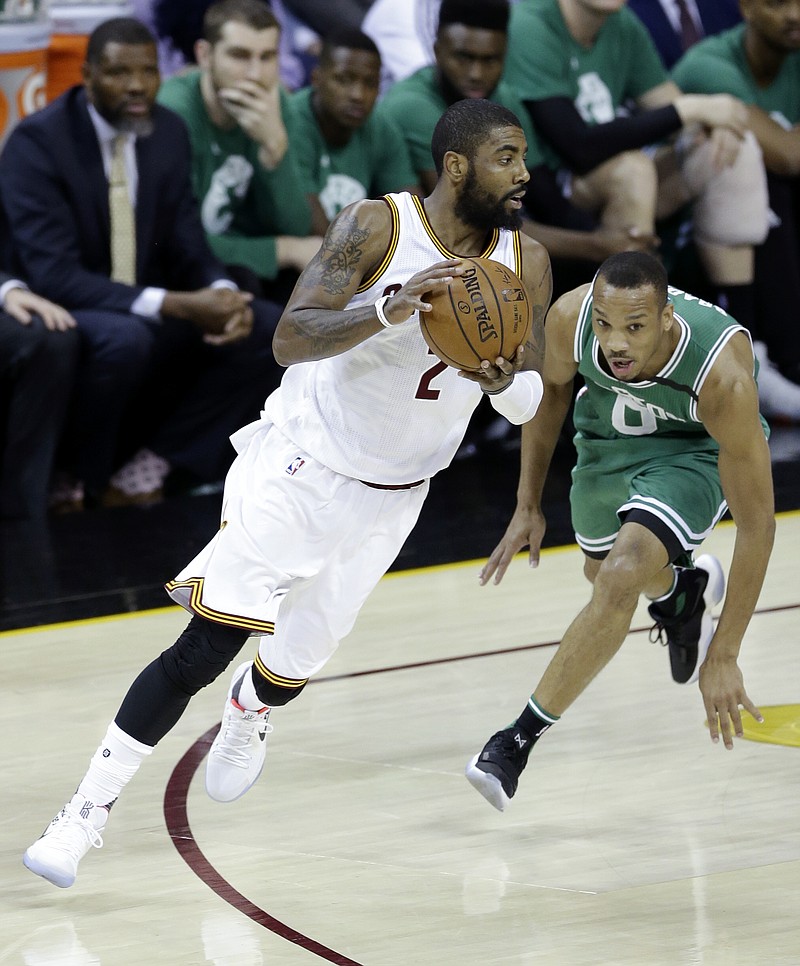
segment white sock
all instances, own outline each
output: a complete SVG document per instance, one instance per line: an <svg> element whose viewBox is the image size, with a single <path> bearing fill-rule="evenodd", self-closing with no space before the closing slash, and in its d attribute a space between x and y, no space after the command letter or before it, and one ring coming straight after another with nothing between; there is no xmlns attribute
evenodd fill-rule
<svg viewBox="0 0 800 966"><path fill-rule="evenodd" d="M261 711L265 706L256 693L253 681L253 672L252 667L245 672L240 685L238 695L234 695L236 702L244 709L250 711Z"/></svg>
<svg viewBox="0 0 800 966"><path fill-rule="evenodd" d="M79 813L82 818L89 821L96 830L101 831L105 826L108 817L110 805L96 805L93 801L89 800L86 796L76 792L69 804Z"/></svg>
<svg viewBox="0 0 800 966"><path fill-rule="evenodd" d="M145 745L128 735L112 722L109 726L105 736L92 758L87 772L78 787L77 794L81 795L97 805L111 805L137 771L143 760L153 752L153 746Z"/></svg>

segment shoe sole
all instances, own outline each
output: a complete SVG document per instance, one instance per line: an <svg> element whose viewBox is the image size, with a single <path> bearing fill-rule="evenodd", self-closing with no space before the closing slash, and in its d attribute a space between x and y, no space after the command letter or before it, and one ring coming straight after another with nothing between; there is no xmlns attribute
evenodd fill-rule
<svg viewBox="0 0 800 966"><path fill-rule="evenodd" d="M225 804L235 802L244 796L253 786L259 779L264 767L264 761L262 764L257 775L253 779L239 794L231 798L225 798L217 797L210 792L206 779L205 788L207 794L210 799L218 803ZM211 752L209 752L210 757Z"/></svg>
<svg viewBox="0 0 800 966"><path fill-rule="evenodd" d="M712 612L714 608L723 598L725 587L725 575L719 560L711 555L702 555L695 560L695 567L705 571L708 575L708 581L704 594L704 599L706 606L702 617L700 639L698 645L698 658L693 675L684 683L689 684L697 683L699 677L699 670L706 658L714 631Z"/></svg>
<svg viewBox="0 0 800 966"><path fill-rule="evenodd" d="M477 766L479 755L475 755L466 766L465 775L470 784L495 808L502 812L507 808L511 800L506 794L500 781L496 777L481 770Z"/></svg>
<svg viewBox="0 0 800 966"><path fill-rule="evenodd" d="M75 881L76 876L60 875L47 867L38 863L30 855L27 849L23 856L23 863L26 868L33 873L43 878L55 886L62 889L71 887Z"/></svg>

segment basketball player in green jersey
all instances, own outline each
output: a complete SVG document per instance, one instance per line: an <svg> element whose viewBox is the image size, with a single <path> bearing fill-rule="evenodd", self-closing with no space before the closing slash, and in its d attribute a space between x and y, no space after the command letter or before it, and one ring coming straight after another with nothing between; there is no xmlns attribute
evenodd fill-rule
<svg viewBox="0 0 800 966"><path fill-rule="evenodd" d="M571 497L573 527L585 557L584 574L594 584L591 600L567 628L557 651L517 721L496 733L466 767L467 779L501 812L510 803L534 742L551 727L618 651L628 632L640 594L645 594L659 633L667 637L673 679L682 684L698 678L713 741L733 748L732 732L742 736L740 705L761 722L761 714L746 694L737 657L763 581L774 538L774 505L766 426L759 414L753 350L748 332L720 308L669 286L661 262L645 252L624 252L602 263L594 281L563 295L548 312L543 401L535 419L524 425L518 503L505 534L483 569L480 582L500 582L513 556L528 544L531 566L537 566L545 525L540 503L547 469L571 402L574 377L579 373L586 380L575 401L576 460ZM694 564L691 557L728 506L737 528L729 591L715 632L710 611L722 598L725 580L718 560L706 554Z"/></svg>

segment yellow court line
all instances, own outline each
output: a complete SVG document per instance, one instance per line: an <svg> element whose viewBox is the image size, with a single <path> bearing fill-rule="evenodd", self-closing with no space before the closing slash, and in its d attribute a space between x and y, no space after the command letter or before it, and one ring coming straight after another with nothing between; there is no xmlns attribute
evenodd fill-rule
<svg viewBox="0 0 800 966"><path fill-rule="evenodd" d="M91 625L171 612L180 611L180 605L166 605L162 607L101 616L0 631L0 638L17 635L57 629ZM388 573L384 576L383 580L396 579L432 572L480 567L487 558L488 556L471 560L427 566ZM575 543L541 549L541 556L547 556L569 552L580 549ZM776 514L776 520L800 516L800 510L791 510ZM734 521L726 520L720 522L715 529L735 526ZM527 557L528 551L521 551L515 558Z"/></svg>

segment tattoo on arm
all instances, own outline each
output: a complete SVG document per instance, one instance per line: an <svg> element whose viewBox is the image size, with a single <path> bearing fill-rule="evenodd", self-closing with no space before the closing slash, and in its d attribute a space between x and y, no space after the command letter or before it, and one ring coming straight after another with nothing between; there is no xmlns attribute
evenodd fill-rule
<svg viewBox="0 0 800 966"><path fill-rule="evenodd" d="M342 294L352 280L355 270L363 255L363 246L370 234L369 230L360 227L355 217L351 215L338 218L324 238L321 249L316 259L312 277L308 280L314 285L318 285L331 295Z"/></svg>
<svg viewBox="0 0 800 966"><path fill-rule="evenodd" d="M545 332L544 321L549 306L552 289L551 271L548 263L547 268L536 288L536 300L532 305L532 321L531 330L526 345L526 349L535 361L535 367L540 373L543 369L545 349Z"/></svg>
<svg viewBox="0 0 800 966"><path fill-rule="evenodd" d="M333 302L339 302L354 286L354 280L363 267L361 263L367 254L366 244L372 233L372 228L361 226L352 214L342 214L331 224L320 249L301 275L299 287L311 303L325 302L329 296ZM375 318L373 306L368 305L352 310L319 307L295 308L284 316L286 328L306 346L306 360L326 358L352 347L374 333Z"/></svg>

